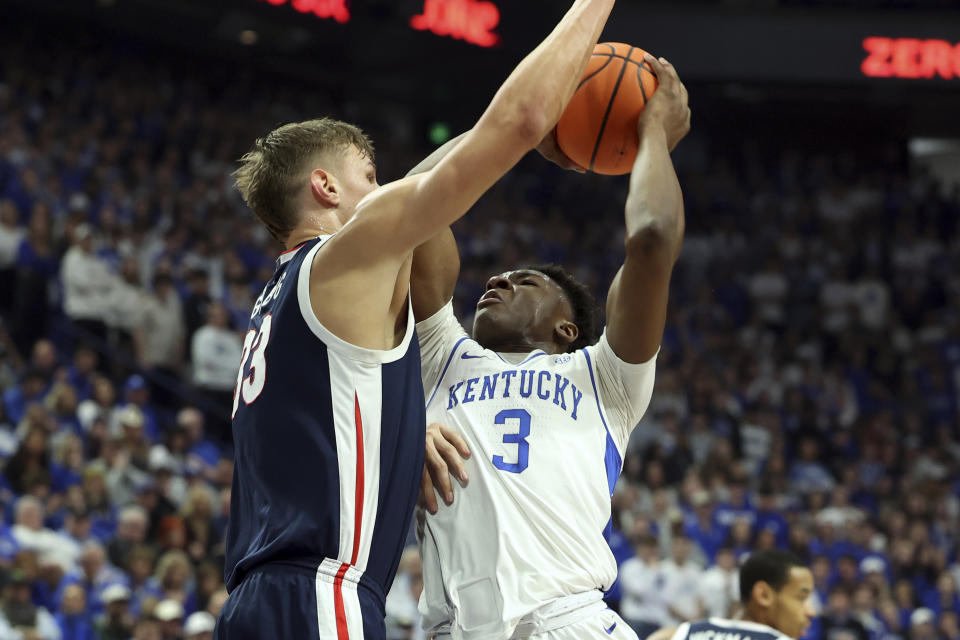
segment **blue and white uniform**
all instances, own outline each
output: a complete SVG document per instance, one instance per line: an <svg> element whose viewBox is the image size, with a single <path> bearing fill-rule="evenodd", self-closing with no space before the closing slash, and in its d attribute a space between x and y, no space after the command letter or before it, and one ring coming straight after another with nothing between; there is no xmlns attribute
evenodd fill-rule
<svg viewBox="0 0 960 640"><path fill-rule="evenodd" d="M604 335L597 344L570 354L549 355L540 350L524 354L494 353L468 337L448 306L416 326L422 349L422 366L428 421L444 423L462 434L473 452L466 465L471 480L465 490L456 485L454 504L441 504L435 516L418 510L418 532L423 558L424 588L420 603L425 629L439 631L438 638L496 639L519 638L637 638L626 624L602 603L602 593L616 580L617 564L603 536L611 517L611 494L617 480L629 435L647 408L654 383L655 359L635 366L617 358Z"/></svg>
<svg viewBox="0 0 960 640"><path fill-rule="evenodd" d="M687 622L680 625L670 640L793 640L790 637L771 627L755 622L717 618L710 619L698 622Z"/></svg>
<svg viewBox="0 0 960 640"><path fill-rule="evenodd" d="M379 639L385 636L383 616L384 596L393 580L418 493L423 464L425 422L418 347L412 312L408 310L406 334L398 347L383 352L354 346L333 335L316 319L310 299L310 266L328 236L312 240L280 256L275 274L255 304L245 341L232 412L236 457L227 541L225 582L231 594L221 614L215 637L235 640L272 638Z"/></svg>

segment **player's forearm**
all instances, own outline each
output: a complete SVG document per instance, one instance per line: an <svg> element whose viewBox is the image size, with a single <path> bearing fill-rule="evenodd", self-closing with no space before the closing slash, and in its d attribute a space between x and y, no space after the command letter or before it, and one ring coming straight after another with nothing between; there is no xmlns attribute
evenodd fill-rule
<svg viewBox="0 0 960 640"><path fill-rule="evenodd" d="M679 254L685 227L682 193L669 153L665 131L659 127L652 127L641 132L641 139L637 157L632 171L625 213L627 250L645 252L655 249L664 251L672 266Z"/></svg>
<svg viewBox="0 0 960 640"><path fill-rule="evenodd" d="M557 122L574 92L614 4L614 0L577 0L558 25L544 41L520 63L500 89L477 126L516 127L521 134L520 139L530 148L535 147Z"/></svg>
<svg viewBox="0 0 960 640"><path fill-rule="evenodd" d="M405 176L410 176L426 172L432 169L460 143L469 132L469 130L450 140L438 148L408 172Z"/></svg>

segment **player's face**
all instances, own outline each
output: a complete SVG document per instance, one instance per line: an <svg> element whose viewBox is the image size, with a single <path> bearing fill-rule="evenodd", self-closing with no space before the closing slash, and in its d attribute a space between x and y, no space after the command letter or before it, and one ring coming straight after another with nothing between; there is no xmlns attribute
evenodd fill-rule
<svg viewBox="0 0 960 640"><path fill-rule="evenodd" d="M344 223L352 216L358 203L367 195L379 187L376 175L376 167L372 159L365 155L355 146L351 145L341 154L340 161L334 170L336 171L335 178L340 188L340 203L339 208L345 215Z"/></svg>
<svg viewBox="0 0 960 640"><path fill-rule="evenodd" d="M776 595L773 605L773 627L793 638L799 638L804 635L815 615L811 599L814 587L812 574L809 569L801 567L793 567L790 572L789 580Z"/></svg>
<svg viewBox="0 0 960 640"><path fill-rule="evenodd" d="M554 342L556 325L564 320L572 322L572 309L559 285L545 274L531 270L520 270L502 273L487 280L485 292L478 302L474 323L474 337L481 345L493 347L503 345Z"/></svg>

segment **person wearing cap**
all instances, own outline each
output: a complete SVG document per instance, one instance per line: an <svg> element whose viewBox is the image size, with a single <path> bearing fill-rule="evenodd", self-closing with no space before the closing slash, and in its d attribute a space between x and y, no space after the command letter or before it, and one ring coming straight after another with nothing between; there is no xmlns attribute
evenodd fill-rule
<svg viewBox="0 0 960 640"><path fill-rule="evenodd" d="M106 314L109 307L112 286L114 279L107 263L94 253L94 241L91 227L84 223L74 227L72 245L64 254L60 274L61 282L63 287L64 313L86 334L100 341L105 341L107 337Z"/></svg>
<svg viewBox="0 0 960 640"><path fill-rule="evenodd" d="M150 386L144 376L137 373L128 377L124 385L124 397L128 407L135 407L141 412L144 422L143 427L146 435L151 443L157 443L160 439L159 419L156 411L151 404L151 393Z"/></svg>
<svg viewBox="0 0 960 640"><path fill-rule="evenodd" d="M157 603L153 611L153 616L160 624L161 633L164 640L179 640L182 636L182 626L185 613L182 604L176 600L172 599L164 599Z"/></svg>
<svg viewBox="0 0 960 640"><path fill-rule="evenodd" d="M186 619L183 630L184 640L212 640L212 636L215 625L215 618L210 614L204 611L200 611L192 614Z"/></svg>
<svg viewBox="0 0 960 640"><path fill-rule="evenodd" d="M777 550L754 551L739 568L739 594L743 611L738 619L715 617L695 622L685 622L677 627L662 628L651 635L646 640L688 640L694 638L738 638L742 640L782 640L804 638L816 616L812 605L813 579L811 572L800 559L788 552ZM831 637L826 634L812 637Z"/></svg>
<svg viewBox="0 0 960 640"><path fill-rule="evenodd" d="M95 620L94 626L96 630L98 640L129 640L133 632L134 626L134 619L129 610L132 596L130 589L123 584L114 584L104 589L101 596L105 609L104 613Z"/></svg>
<svg viewBox="0 0 960 640"><path fill-rule="evenodd" d="M914 610L910 616L909 640L937 640L936 617L934 611L926 607L921 607Z"/></svg>

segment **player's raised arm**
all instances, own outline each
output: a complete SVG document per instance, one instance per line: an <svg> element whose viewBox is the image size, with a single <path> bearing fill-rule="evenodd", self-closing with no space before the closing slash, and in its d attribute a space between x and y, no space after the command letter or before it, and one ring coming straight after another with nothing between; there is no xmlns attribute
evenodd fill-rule
<svg viewBox="0 0 960 640"><path fill-rule="evenodd" d="M345 258L357 262L389 256L405 255L463 215L471 205L527 152L537 146L559 119L575 89L615 0L577 0L547 38L521 62L501 87L477 123L454 149L428 172L403 179L373 192L358 205L357 215L344 229L363 233L341 233L338 241L345 244L351 235L359 240L350 243L351 252L343 252Z"/></svg>
<svg viewBox="0 0 960 640"><path fill-rule="evenodd" d="M647 54L646 60L657 72L659 87L639 117L640 145L631 176L630 189L625 209L626 233L626 259L610 287L606 307L608 342L618 357L629 363L644 363L655 355L661 342L665 321L671 272L680 252L684 230L684 214L681 190L669 153L690 128L690 111L687 104L687 92L672 65Z"/></svg>

